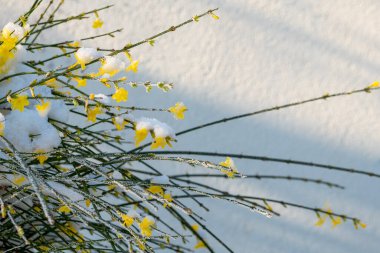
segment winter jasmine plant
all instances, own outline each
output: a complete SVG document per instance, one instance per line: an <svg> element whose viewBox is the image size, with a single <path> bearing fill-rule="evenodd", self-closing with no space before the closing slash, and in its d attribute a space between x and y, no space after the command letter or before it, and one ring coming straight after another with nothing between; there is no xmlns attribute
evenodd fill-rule
<svg viewBox="0 0 380 253"><path fill-rule="evenodd" d="M94 36L89 35L78 41L70 40L59 42L39 40L41 34L69 22L79 22L88 18L92 20L91 29L104 29L101 11L112 7L108 6L64 18L55 18L65 1L53 0L34 0L29 10L17 19L2 26L0 38L0 206L1 213L0 252L155 252L161 250L177 252L185 252L202 249L213 252L213 244L220 243L228 252L233 252L233 245L227 245L206 226L202 217L197 214L197 209L207 209L202 202L203 197L214 198L244 207L266 217L278 216L277 205L299 208L316 213L316 227L330 222L334 228L344 222L351 222L356 229L367 227L359 218L327 209L310 207L297 203L257 196L236 195L199 182L195 179L217 177L227 180L257 178L310 182L335 188L343 188L335 183L317 179L275 175L244 175L239 172L239 159L255 160L305 166L376 177L380 175L367 171L311 162L241 154L175 150L175 145L180 136L208 127L230 121L326 99L378 90L379 82L374 83L362 89L327 95L221 119L178 132L166 123L155 118L134 116L135 111L172 114L176 120L186 120L186 111L191 109L182 102L160 108L139 108L129 103L129 89L159 89L166 93L173 88L173 84L156 80L148 80L142 83L126 81L131 72L138 73L139 60L132 49L144 44L154 45L156 40L185 26L205 18L219 19L216 9L209 10L138 42L116 49L86 47L86 41L101 39L106 36L115 36L121 29ZM166 175L166 170L160 167L160 161L176 163L204 168L205 173L190 173ZM60 59L70 56L70 64L62 65ZM95 87L107 87L107 94L99 93ZM90 85L95 88L89 94L85 88ZM44 53L39 49L50 49ZM48 68L55 62L55 68ZM210 159L201 159L202 155Z"/></svg>

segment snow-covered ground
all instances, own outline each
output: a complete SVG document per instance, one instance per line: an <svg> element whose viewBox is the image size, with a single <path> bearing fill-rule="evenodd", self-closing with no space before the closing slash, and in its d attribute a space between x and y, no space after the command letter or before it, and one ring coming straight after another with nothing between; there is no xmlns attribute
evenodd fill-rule
<svg viewBox="0 0 380 253"><path fill-rule="evenodd" d="M157 40L155 46L144 45L131 52L141 60L139 73L130 77L132 81L169 81L175 83L175 91L165 94L155 90L149 95L140 90L130 91L129 104L151 106L168 107L181 100L190 108L186 120L178 122L165 115L155 115L160 119L165 120L178 130L213 120L329 93L365 87L379 78L380 62L379 1L369 0L318 0L190 0L66 0L63 15L71 15L100 6L113 3L117 6L100 14L105 24L98 32L91 29L91 20L78 23L73 22L40 38L53 42L86 36L119 28L125 29L119 36L91 42L86 46L112 47L117 48L127 43L137 41L214 7L219 7L220 20L216 21L208 17ZM361 218L369 226L364 230L356 231L350 222L331 230L330 224L318 229L313 225L316 220L315 214L292 208L285 209L274 205L283 215L279 218L269 219L223 202L212 200L204 200L211 208L209 213L201 212L208 220L207 224L236 252L337 252L378 252L380 235L380 216L379 179L327 171L307 167L237 160L237 165L244 173L252 173L294 175L321 178L347 186L345 191L299 182L264 180L209 181L208 183L237 192L321 207L328 206L337 212ZM380 173L379 92L374 92L309 104L211 127L180 137L175 149L242 153L296 159L351 167ZM0 0L0 25L12 20L32 1L28 0ZM219 248L216 252L225 252Z"/></svg>

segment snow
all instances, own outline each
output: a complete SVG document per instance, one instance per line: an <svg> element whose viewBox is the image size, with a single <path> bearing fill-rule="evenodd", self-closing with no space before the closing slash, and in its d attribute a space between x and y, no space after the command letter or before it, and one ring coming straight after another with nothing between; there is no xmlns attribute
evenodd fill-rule
<svg viewBox="0 0 380 253"><path fill-rule="evenodd" d="M4 136L14 145L16 149L22 152L35 152L39 150L42 150L46 152L58 147L61 142L58 132L51 124L47 122L46 118L42 118L35 110L26 109L22 112L18 111L13 111L7 115L5 119L5 123Z"/></svg>
<svg viewBox="0 0 380 253"><path fill-rule="evenodd" d="M219 21L207 17L156 40L155 46L145 45L131 50L132 56L140 58L139 73L129 76L129 80L154 82L167 80L174 83L174 89L168 93L152 91L149 95L139 89L130 89L128 104L149 107L167 107L182 100L189 109L184 121L176 121L169 115L159 115L177 131L213 120L330 93L365 87L379 78L380 60L378 48L380 19L376 18L380 10L380 2L371 0L356 1L352 0L321 1L303 0L201 0L145 0L143 5L140 1L69 0L62 15L71 15L103 5L116 4L115 8L99 13L105 25L96 31L90 29L92 20L69 24L41 37L52 42L80 38L122 27L124 31L114 39L109 38L86 43L91 47L119 48L130 42L138 41L211 8L218 7ZM234 192L285 200L315 207L330 206L332 210L361 218L368 226L366 230L356 231L350 223L331 229L329 224L322 228L314 228L315 214L301 210L273 205L282 215L278 218L269 219L243 209L215 200L202 201L210 207L210 212L199 212L208 220L207 225L236 252L306 252L377 252L380 235L379 192L380 188L378 179L310 168L235 159L235 163L242 173L278 174L321 178L347 186L345 191L297 182L239 179L224 181L210 178L207 183ZM378 91L319 102L231 122L177 137L176 149L223 151L296 159L352 167L379 173L380 120ZM28 6L29 0L9 1L1 0L0 23L5 24ZM182 165L175 168L164 167L166 174L185 170ZM157 114L140 114L146 117L158 117ZM226 252L218 246L216 252ZM209 243L217 244L209 237Z"/></svg>
<svg viewBox="0 0 380 253"><path fill-rule="evenodd" d="M94 60L101 55L95 50L97 49L91 48L79 48L77 52L75 52L75 56L78 60L79 61L84 63L85 64L86 64Z"/></svg>

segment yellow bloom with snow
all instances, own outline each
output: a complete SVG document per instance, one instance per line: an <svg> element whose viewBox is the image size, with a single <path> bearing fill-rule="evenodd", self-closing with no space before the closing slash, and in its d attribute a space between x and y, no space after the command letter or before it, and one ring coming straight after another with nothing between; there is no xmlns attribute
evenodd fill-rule
<svg viewBox="0 0 380 253"><path fill-rule="evenodd" d="M80 87L85 87L87 84L87 79L77 78L79 77L74 77L73 80L75 80L77 82L77 86Z"/></svg>
<svg viewBox="0 0 380 253"><path fill-rule="evenodd" d="M233 158L227 157L225 161L218 164L220 165L229 168L229 170L225 169L222 169L221 172L225 174L230 178L233 178L236 173L238 173L238 171L232 159Z"/></svg>
<svg viewBox="0 0 380 253"><path fill-rule="evenodd" d="M58 210L58 212L62 213L69 214L71 211L70 207L69 207L65 205L63 206L61 206Z"/></svg>
<svg viewBox="0 0 380 253"><path fill-rule="evenodd" d="M11 63L12 59L14 59L16 55L15 53L16 49L15 50L16 42L17 40L8 39L6 40L1 40L0 38L0 42L2 42L2 44L0 46L0 74L4 74L8 72L11 67L12 64Z"/></svg>
<svg viewBox="0 0 380 253"><path fill-rule="evenodd" d="M87 113L87 117L88 121L95 122L96 122L96 119L97 115L101 114L102 112L102 108L98 106L96 106L96 107L88 109Z"/></svg>
<svg viewBox="0 0 380 253"><path fill-rule="evenodd" d="M46 117L48 114L51 108L51 103L48 101L44 102L43 99L41 104L39 104L35 105L35 107L38 113L41 117Z"/></svg>
<svg viewBox="0 0 380 253"><path fill-rule="evenodd" d="M134 218L126 214L118 214L120 215L122 220L123 220L123 225L127 227L128 227L132 226L134 222Z"/></svg>
<svg viewBox="0 0 380 253"><path fill-rule="evenodd" d="M90 207L91 203L91 200L90 199L86 199L85 202L85 204L87 208Z"/></svg>
<svg viewBox="0 0 380 253"><path fill-rule="evenodd" d="M120 131L124 129L126 124L128 123L124 120L124 118L120 116L116 116L118 117L114 117L112 120L117 130Z"/></svg>
<svg viewBox="0 0 380 253"><path fill-rule="evenodd" d="M96 59L99 55L96 49L92 48L79 48L74 54L75 60L76 58L76 63L75 63L71 66L68 68L72 68L78 65L80 65L82 70L85 70L86 66L86 64Z"/></svg>
<svg viewBox="0 0 380 253"><path fill-rule="evenodd" d="M116 88L116 92L113 94L112 99L117 100L115 101L119 103L122 102L126 102L128 99L128 91L123 88Z"/></svg>
<svg viewBox="0 0 380 253"><path fill-rule="evenodd" d="M149 129L143 128L139 128L141 129L136 129L135 134L135 145L138 146L139 146L139 145L147 136L149 131L147 130Z"/></svg>
<svg viewBox="0 0 380 253"><path fill-rule="evenodd" d="M24 112L24 107L29 105L29 103L27 95L16 95L16 96L12 98L13 97L8 96L8 101L11 105L12 110L18 110L22 112L23 110Z"/></svg>
<svg viewBox="0 0 380 253"><path fill-rule="evenodd" d="M186 106L181 102L178 102L173 106L168 109L173 115L176 119L184 120L184 112L188 110Z"/></svg>
<svg viewBox="0 0 380 253"><path fill-rule="evenodd" d="M126 68L126 72L133 71L131 72L137 73L138 69L139 61L137 60L133 60L135 61L132 61L130 65Z"/></svg>
<svg viewBox="0 0 380 253"><path fill-rule="evenodd" d="M147 237L151 237L152 233L152 227L153 227L155 223L154 219L148 216L144 218L139 225L141 232L142 235Z"/></svg>
<svg viewBox="0 0 380 253"><path fill-rule="evenodd" d="M125 63L119 59L115 57L111 56L105 56L104 59L101 60L101 66L99 69L98 73L93 76L102 76L106 74L107 74L111 77L120 72L125 67Z"/></svg>

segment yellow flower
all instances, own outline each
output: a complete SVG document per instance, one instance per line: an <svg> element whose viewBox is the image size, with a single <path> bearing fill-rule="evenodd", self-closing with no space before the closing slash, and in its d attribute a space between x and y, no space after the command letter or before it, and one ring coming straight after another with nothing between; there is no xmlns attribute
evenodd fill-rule
<svg viewBox="0 0 380 253"><path fill-rule="evenodd" d="M206 247L203 241L199 240L198 239L196 246L195 244L194 249L206 248Z"/></svg>
<svg viewBox="0 0 380 253"><path fill-rule="evenodd" d="M71 47L76 47L74 48L80 47L80 41L74 41L71 43L66 44Z"/></svg>
<svg viewBox="0 0 380 253"><path fill-rule="evenodd" d="M158 185L152 185L146 190L153 194L157 194L162 196L164 195L164 191L162 187Z"/></svg>
<svg viewBox="0 0 380 253"><path fill-rule="evenodd" d="M24 107L29 105L29 101L28 100L27 95L16 95L14 98L8 97L8 101L10 102L12 110L18 110L22 112L23 110L24 112Z"/></svg>
<svg viewBox="0 0 380 253"><path fill-rule="evenodd" d="M197 244L193 247L196 249L204 248L206 247L203 241L198 239L197 240ZM190 227L192 227L194 231L198 232L199 230L200 229L198 224L195 224Z"/></svg>
<svg viewBox="0 0 380 253"><path fill-rule="evenodd" d="M112 99L116 100L118 103L121 102L126 102L128 99L128 91L123 88L116 88L116 92L113 94Z"/></svg>
<svg viewBox="0 0 380 253"><path fill-rule="evenodd" d="M46 117L49 112L51 107L51 103L48 101L44 102L43 100L41 104L37 104L35 107L38 113L41 117Z"/></svg>
<svg viewBox="0 0 380 253"><path fill-rule="evenodd" d="M339 217L334 217L336 218L332 217L331 219L332 223L332 227L334 228L338 225L342 223L342 219Z"/></svg>
<svg viewBox="0 0 380 253"><path fill-rule="evenodd" d="M111 184L107 186L107 189L110 191L114 190L117 186L118 185L112 184Z"/></svg>
<svg viewBox="0 0 380 253"><path fill-rule="evenodd" d="M15 58L15 54L16 50L15 47L17 42L17 38L12 37L6 38L3 35L2 39L0 35L0 42L3 42L0 46L0 74L4 74L8 72L12 64L9 64L10 61Z"/></svg>
<svg viewBox="0 0 380 253"><path fill-rule="evenodd" d="M71 210L68 206L64 205L65 206L61 206L58 210L58 212L68 214L72 211Z"/></svg>
<svg viewBox="0 0 380 253"><path fill-rule="evenodd" d="M20 176L16 178L12 181L17 185L19 186L27 179L23 176Z"/></svg>
<svg viewBox="0 0 380 253"><path fill-rule="evenodd" d="M134 218L130 216L129 216L126 214L120 214L121 217L123 221L123 224L127 227L133 226L132 225L134 221Z"/></svg>
<svg viewBox="0 0 380 253"><path fill-rule="evenodd" d="M4 134L5 124L3 120L1 123L0 121L0 136L3 136Z"/></svg>
<svg viewBox="0 0 380 253"><path fill-rule="evenodd" d="M139 146L139 144L147 137L149 130L145 128L140 128L142 129L136 129L135 134L135 145L138 146Z"/></svg>
<svg viewBox="0 0 380 253"><path fill-rule="evenodd" d="M77 86L80 87L85 87L87 84L87 79L85 79L74 77L73 80L75 80L77 82Z"/></svg>
<svg viewBox="0 0 380 253"><path fill-rule="evenodd" d="M145 251L146 248L143 242L139 241L137 241L137 244L139 248L143 251Z"/></svg>
<svg viewBox="0 0 380 253"><path fill-rule="evenodd" d="M155 222L151 218L147 217L145 217L141 222L139 225L141 232L143 236L150 237L152 234L152 226L153 226Z"/></svg>
<svg viewBox="0 0 380 253"><path fill-rule="evenodd" d="M96 122L96 119L97 115L102 113L102 111L101 107L97 106L91 109L88 109L87 116L88 121L95 122Z"/></svg>
<svg viewBox="0 0 380 253"><path fill-rule="evenodd" d="M173 202L173 199L170 193L165 193L163 197L167 202ZM170 204L166 203L165 202L163 206L166 208L168 206L170 206Z"/></svg>
<svg viewBox="0 0 380 253"><path fill-rule="evenodd" d="M126 124L128 123L121 117L119 116L112 119L112 120L117 130L120 131L124 129Z"/></svg>
<svg viewBox="0 0 380 253"><path fill-rule="evenodd" d="M62 226L62 231L69 236L74 237L79 242L83 242L84 240L84 236L78 232L78 231L74 225L74 223L68 222L68 224L67 222L63 228Z"/></svg>
<svg viewBox="0 0 380 253"><path fill-rule="evenodd" d="M167 145L171 147L172 146L169 140L170 140L170 137L156 137L155 136L154 141L151 145L151 149L157 149L158 147L165 148L166 144Z"/></svg>
<svg viewBox="0 0 380 253"><path fill-rule="evenodd" d="M174 105L176 106L173 106L168 109L173 115L176 119L184 120L184 112L187 111L187 108L183 103L179 102Z"/></svg>
<svg viewBox="0 0 380 253"><path fill-rule="evenodd" d="M130 65L126 68L126 72L131 71L133 71L135 74L136 72L137 74L139 61L137 60L133 60L135 61L132 61Z"/></svg>
<svg viewBox="0 0 380 253"><path fill-rule="evenodd" d="M104 22L98 17L93 21L92 28L97 29L102 27Z"/></svg>
<svg viewBox="0 0 380 253"><path fill-rule="evenodd" d="M39 249L43 251L48 251L51 249L49 247L45 246L41 245L43 246L38 246Z"/></svg>
<svg viewBox="0 0 380 253"><path fill-rule="evenodd" d="M90 199L86 199L85 201L86 207L90 207L91 204L91 200Z"/></svg>
<svg viewBox="0 0 380 253"><path fill-rule="evenodd" d="M110 56L106 56L100 60L101 62L101 66L98 71L98 73L93 74L93 77L102 76L106 74L107 74L112 77L113 76L118 73L123 69L125 68L125 63L116 57Z"/></svg>
<svg viewBox="0 0 380 253"><path fill-rule="evenodd" d="M218 20L221 18L212 12L209 12L209 13L213 19Z"/></svg>
<svg viewBox="0 0 380 253"><path fill-rule="evenodd" d="M378 81L373 82L370 86L369 84L368 88L376 88L380 86L380 82Z"/></svg>
<svg viewBox="0 0 380 253"><path fill-rule="evenodd" d="M1 217L4 219L6 216L6 207L3 203L3 205L1 205Z"/></svg>
<svg viewBox="0 0 380 253"><path fill-rule="evenodd" d="M42 153L45 153L45 151L41 149L34 151L37 153L41 153L41 154L36 156L36 158L42 166L48 158L48 155Z"/></svg>
<svg viewBox="0 0 380 253"><path fill-rule="evenodd" d="M53 89L57 89L61 87L59 85L56 78L51 78L53 79L50 79L46 81L45 80L45 85Z"/></svg>
<svg viewBox="0 0 380 253"><path fill-rule="evenodd" d="M317 221L314 225L319 227L323 225L325 223L326 217L327 216L319 216Z"/></svg>
<svg viewBox="0 0 380 253"><path fill-rule="evenodd" d="M218 164L220 165L228 168L231 170L227 170L223 169L220 171L225 174L230 178L233 178L236 173L238 173L238 171L233 161L230 157L227 157L225 161Z"/></svg>

